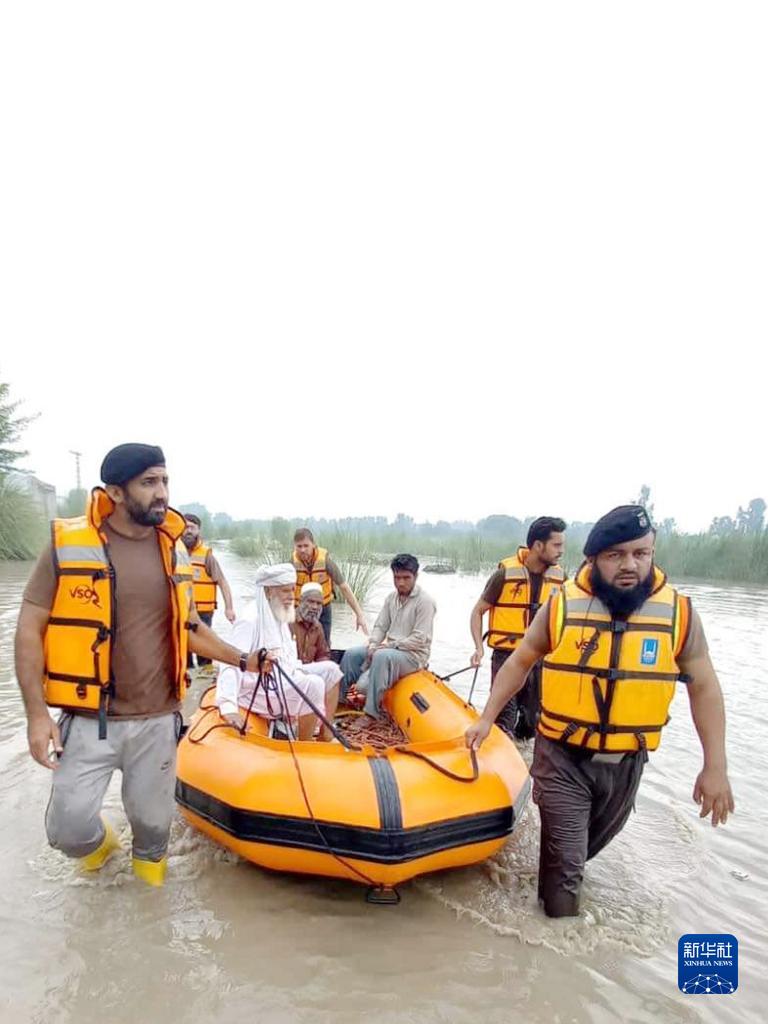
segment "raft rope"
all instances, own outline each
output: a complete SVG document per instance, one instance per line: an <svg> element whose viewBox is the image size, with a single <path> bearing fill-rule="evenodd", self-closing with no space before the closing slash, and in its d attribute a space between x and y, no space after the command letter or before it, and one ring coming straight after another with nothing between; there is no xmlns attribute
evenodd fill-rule
<svg viewBox="0 0 768 1024"><path fill-rule="evenodd" d="M310 820L321 841L331 856L346 869L371 886L375 891L388 888L377 882L364 872L356 867L335 851L323 832L312 809L305 785L300 765L294 747L294 739L288 731L287 740L306 809ZM283 712L287 718L288 713L287 702L281 678L277 684L278 700L281 704ZM280 669L279 675L291 682L290 678ZM345 745L349 750L349 745Z"/></svg>
<svg viewBox="0 0 768 1024"><path fill-rule="evenodd" d="M302 698L324 725L328 727L332 734L339 742L343 746L348 750L358 750L362 748L351 743L327 716L324 712L319 709L281 667L279 662L275 662L279 678L288 682L291 686Z"/></svg>
<svg viewBox="0 0 768 1024"><path fill-rule="evenodd" d="M281 715L288 725L286 738L309 819L319 838L330 856L348 871L371 886L374 892L389 888L376 881L334 850L324 833L312 809L298 758L296 754L283 680L287 681L303 698L313 711L331 730L333 734L347 750L362 750L360 746L350 743L311 701L275 661L278 670L277 679L270 674ZM472 768L472 776L461 776L440 765L424 754L400 745L391 748L404 755L416 758L450 779L462 783L471 783L477 780L479 772L476 750L469 751ZM260 670L259 677L247 710L244 724L238 731L244 736L258 688L263 685L266 693L269 683ZM216 728L232 728L226 721L213 724L201 737L192 737L192 730L188 735L189 742L199 744ZM204 708L201 702L200 708L207 713L219 710L214 704ZM259 652L259 667L263 664L267 651L262 648ZM463 669L450 675L456 675L469 669ZM440 677L446 680L452 676Z"/></svg>
<svg viewBox="0 0 768 1024"><path fill-rule="evenodd" d="M479 666L474 666L474 670L474 674L468 697L466 703L470 706L472 706L472 698L479 671ZM446 682L455 676L463 673L472 670L473 666L471 665L444 676L438 676L441 681Z"/></svg>
<svg viewBox="0 0 768 1024"><path fill-rule="evenodd" d="M479 776L479 769L476 752L473 747L469 751L472 768L472 776L461 776L442 766L425 755L421 753L403 746L395 746L393 749L405 755L416 758L426 763L432 768L452 780L463 783L471 783L476 781Z"/></svg>

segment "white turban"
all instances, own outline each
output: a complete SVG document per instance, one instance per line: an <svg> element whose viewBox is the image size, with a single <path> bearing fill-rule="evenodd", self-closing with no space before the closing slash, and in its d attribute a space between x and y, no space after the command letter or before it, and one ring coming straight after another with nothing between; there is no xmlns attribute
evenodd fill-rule
<svg viewBox="0 0 768 1024"><path fill-rule="evenodd" d="M255 573L254 582L257 587L265 587L289 585L295 585L297 580L297 576L295 568L291 563L282 563L271 565L263 565L258 568Z"/></svg>
<svg viewBox="0 0 768 1024"><path fill-rule="evenodd" d="M322 595L323 589L320 583L313 581L309 581L302 586L300 593L303 596L315 593Z"/></svg>
<svg viewBox="0 0 768 1024"><path fill-rule="evenodd" d="M255 629L251 651L263 648L280 651L280 662L284 670L290 674L298 664L295 644L288 625L276 619L264 588L289 585L294 586L297 578L294 566L289 563L272 565L262 565L256 570L254 582L257 589L253 610L249 614L255 612Z"/></svg>

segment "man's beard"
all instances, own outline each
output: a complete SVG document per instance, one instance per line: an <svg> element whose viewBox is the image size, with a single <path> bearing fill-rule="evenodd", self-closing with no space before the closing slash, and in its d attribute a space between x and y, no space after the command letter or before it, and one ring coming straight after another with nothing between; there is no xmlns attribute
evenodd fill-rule
<svg viewBox="0 0 768 1024"><path fill-rule="evenodd" d="M279 599L271 599L269 602L271 610L278 623L283 624L290 624L295 622L296 612L295 606L292 605L287 607Z"/></svg>
<svg viewBox="0 0 768 1024"><path fill-rule="evenodd" d="M596 597L604 603L614 618L625 619L642 606L649 597L653 587L654 573L652 568L645 580L630 588L618 588L606 582L600 573L596 563L593 563L591 573L591 587Z"/></svg>
<svg viewBox="0 0 768 1024"><path fill-rule="evenodd" d="M182 535L182 540L186 547L190 552L194 550L197 545L197 538L186 533Z"/></svg>
<svg viewBox="0 0 768 1024"><path fill-rule="evenodd" d="M307 607L300 604L299 607L299 616L301 620L310 625L319 621L322 611L316 608Z"/></svg>
<svg viewBox="0 0 768 1024"><path fill-rule="evenodd" d="M162 524L165 519L167 512L167 506L163 503L155 503L147 509L136 501L126 492L125 499L125 507L128 514L133 521L139 525L144 526L158 526Z"/></svg>

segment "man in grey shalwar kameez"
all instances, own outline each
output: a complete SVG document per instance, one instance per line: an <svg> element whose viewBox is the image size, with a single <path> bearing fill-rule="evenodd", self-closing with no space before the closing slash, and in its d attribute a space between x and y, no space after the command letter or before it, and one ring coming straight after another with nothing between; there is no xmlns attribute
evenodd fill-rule
<svg viewBox="0 0 768 1024"><path fill-rule="evenodd" d="M368 646L355 647L346 651L340 666L344 674L341 694L345 696L352 683L359 694L365 694L365 712L373 717L379 718L383 694L401 677L426 667L430 653L436 604L433 599L416 585L419 566L417 559L413 555L399 554L391 562L395 591L388 596L372 630Z"/></svg>

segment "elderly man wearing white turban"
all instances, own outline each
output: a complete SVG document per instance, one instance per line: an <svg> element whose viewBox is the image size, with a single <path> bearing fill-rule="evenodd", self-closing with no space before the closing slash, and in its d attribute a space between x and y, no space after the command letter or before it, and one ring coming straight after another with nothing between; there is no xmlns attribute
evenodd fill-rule
<svg viewBox="0 0 768 1024"><path fill-rule="evenodd" d="M318 720L309 702L324 710L327 719L332 721L338 702L341 671L333 661L301 665L289 627L295 616L294 601L296 569L290 564L260 566L255 573L256 599L250 613L235 623L232 642L244 651L253 652L265 649L271 662L275 662L296 685L301 693L281 678L276 666L271 670L279 688L258 686L258 674L230 666L223 666L217 679L216 702L222 716L234 726L242 726L244 717L240 709L248 709L253 698L252 711L262 717L279 718L286 709L292 725L297 722L297 735L300 740L312 740ZM330 741L331 731L324 725L319 738Z"/></svg>

